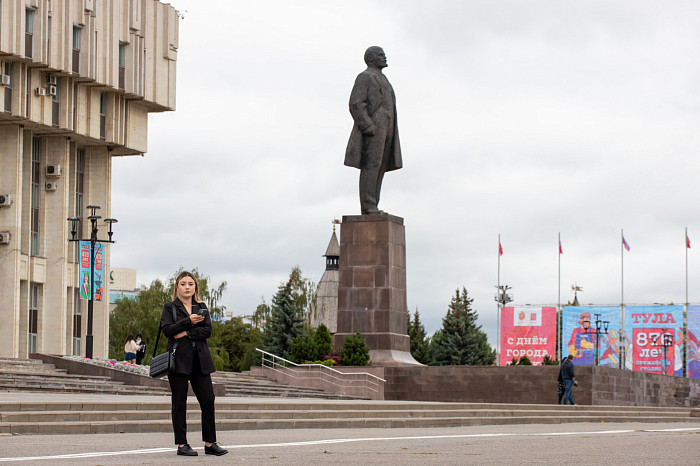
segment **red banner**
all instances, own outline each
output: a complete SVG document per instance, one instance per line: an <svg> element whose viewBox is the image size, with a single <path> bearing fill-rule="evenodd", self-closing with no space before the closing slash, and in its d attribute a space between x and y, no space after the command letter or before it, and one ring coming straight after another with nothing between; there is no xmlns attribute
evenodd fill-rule
<svg viewBox="0 0 700 466"><path fill-rule="evenodd" d="M541 364L545 355L555 358L556 350L556 307L502 307L501 312L501 336L499 365L509 365L513 359L519 360L522 356L526 356L535 366Z"/></svg>

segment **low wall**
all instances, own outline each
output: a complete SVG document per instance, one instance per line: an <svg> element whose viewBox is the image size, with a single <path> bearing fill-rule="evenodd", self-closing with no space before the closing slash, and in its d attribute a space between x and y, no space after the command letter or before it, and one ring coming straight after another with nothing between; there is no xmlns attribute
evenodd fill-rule
<svg viewBox="0 0 700 466"><path fill-rule="evenodd" d="M550 404L558 402L557 387L558 366L416 366L410 367L384 367L385 380L384 395L386 400L504 403ZM700 380L592 366L576 366L576 379L579 385L574 388L575 403L586 405L649 406L672 407L700 407Z"/></svg>
<svg viewBox="0 0 700 466"><path fill-rule="evenodd" d="M53 364L56 368L66 370L68 374L95 376L106 376L113 380L127 385L136 387L140 386L161 387L170 390L168 379L157 379L144 375L122 371L120 370L83 362L76 360L68 359L58 355L31 353L28 358L40 360L48 364ZM220 384L213 384L215 396L226 396L226 390L224 385ZM194 396L190 386L189 391L189 395ZM138 394L138 388L135 388L134 394Z"/></svg>
<svg viewBox="0 0 700 466"><path fill-rule="evenodd" d="M274 368L257 366L251 367L251 374L260 375L286 385L305 388L314 388L341 395L380 400L384 400L384 383L372 377L362 374L348 374L352 373L368 373L383 378L385 368L379 367L335 367L334 369L344 374L337 374L317 366L303 365L296 367L278 367Z"/></svg>

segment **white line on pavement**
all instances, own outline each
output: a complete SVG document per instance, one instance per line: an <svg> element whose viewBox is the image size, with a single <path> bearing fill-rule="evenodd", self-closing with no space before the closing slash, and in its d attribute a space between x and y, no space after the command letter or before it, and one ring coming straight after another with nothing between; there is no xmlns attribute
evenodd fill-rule
<svg viewBox="0 0 700 466"><path fill-rule="evenodd" d="M610 434L635 432L635 430L608 430L604 431L583 431L536 433L494 433L439 435L392 437L353 438L317 440L310 441L257 444L222 446L227 449L262 448L267 447L294 446L301 446L359 442L403 440L420 440L459 438L498 437L509 437L580 435ZM32 461L43 460L71 459L127 455L150 454L154 453L175 452L174 446L159 448L132 450L79 453L47 456L17 457L8 457L0 458L0 462ZM665 432L700 431L700 428L674 428L670 429L643 429L638 432ZM203 447L196 447L195 450L203 450Z"/></svg>

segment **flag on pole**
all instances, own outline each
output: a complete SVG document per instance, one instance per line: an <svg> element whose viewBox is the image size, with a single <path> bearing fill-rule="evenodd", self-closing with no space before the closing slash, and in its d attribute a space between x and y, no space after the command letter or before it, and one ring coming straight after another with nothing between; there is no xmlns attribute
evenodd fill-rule
<svg viewBox="0 0 700 466"><path fill-rule="evenodd" d="M503 249L501 244L499 240L499 256L503 255Z"/></svg>
<svg viewBox="0 0 700 466"><path fill-rule="evenodd" d="M624 237L623 235L622 240L622 242L624 247L628 252L630 251L630 247Z"/></svg>
<svg viewBox="0 0 700 466"><path fill-rule="evenodd" d="M691 245L690 240L686 232L686 246L689 250L691 247Z"/></svg>
<svg viewBox="0 0 700 466"><path fill-rule="evenodd" d="M559 253L560 255L563 254L562 244L560 240L559 241Z"/></svg>

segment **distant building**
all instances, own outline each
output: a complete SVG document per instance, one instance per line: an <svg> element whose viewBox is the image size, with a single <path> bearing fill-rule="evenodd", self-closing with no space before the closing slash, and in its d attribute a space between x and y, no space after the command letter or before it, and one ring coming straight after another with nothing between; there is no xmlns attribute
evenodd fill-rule
<svg viewBox="0 0 700 466"><path fill-rule="evenodd" d="M110 314L117 305L117 301L121 299L134 299L138 296L139 292L137 285L136 274L136 269L122 268L111 268L109 276L109 301L110 305L109 308Z"/></svg>
<svg viewBox="0 0 700 466"><path fill-rule="evenodd" d="M111 217L111 162L113 156L141 155L147 151L148 113L175 110L175 87L179 16L173 7L155 0L4 0L0 2L0 333L0 357L27 357L28 353L85 354L87 300L80 300L78 251L76 243L68 242L71 236L67 217L82 217L77 233L79 237L90 236L87 205L102 206L96 214L104 218ZM93 356L106 357L108 352L108 299L94 303L93 328ZM103 270L110 270L110 246L104 248ZM100 236L106 235L106 225L99 220ZM109 296L109 283L105 284L104 296ZM121 233L115 224L115 239Z"/></svg>
<svg viewBox="0 0 700 466"><path fill-rule="evenodd" d="M326 257L326 268L316 290L316 308L309 317L310 321L312 327L316 327L322 323L328 328L331 333L336 333L337 329L338 294L339 264L340 248L334 225L333 232L324 257Z"/></svg>

